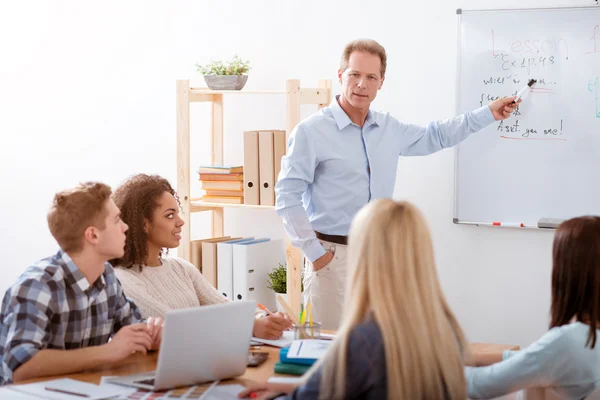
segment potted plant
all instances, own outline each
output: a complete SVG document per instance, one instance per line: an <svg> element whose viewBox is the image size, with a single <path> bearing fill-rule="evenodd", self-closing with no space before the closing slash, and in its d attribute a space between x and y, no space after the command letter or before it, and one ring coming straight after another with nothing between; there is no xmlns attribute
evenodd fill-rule
<svg viewBox="0 0 600 400"><path fill-rule="evenodd" d="M287 297L287 268L279 262L278 266L273 269L272 272L268 273L267 287L274 291L275 298L279 293L283 298L289 304ZM286 312L284 308L276 300L277 310L284 313ZM301 280L301 293L304 290L303 283Z"/></svg>
<svg viewBox="0 0 600 400"><path fill-rule="evenodd" d="M237 55L227 62L220 60L216 61L212 61L204 66L196 64L197 69L203 76L209 88L213 90L241 90L244 86L248 78L247 72L250 70L249 61L244 61Z"/></svg>

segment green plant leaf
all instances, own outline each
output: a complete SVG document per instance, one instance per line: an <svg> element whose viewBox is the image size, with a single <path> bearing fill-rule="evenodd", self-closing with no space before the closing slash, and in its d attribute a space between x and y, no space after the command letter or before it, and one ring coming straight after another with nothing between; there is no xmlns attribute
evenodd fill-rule
<svg viewBox="0 0 600 400"><path fill-rule="evenodd" d="M250 69L249 61L245 61L241 59L237 54L232 59L226 62L221 60L211 61L207 65L202 65L196 64L197 70L199 72L203 75L240 75L248 73Z"/></svg>
<svg viewBox="0 0 600 400"><path fill-rule="evenodd" d="M287 289L287 267L279 263L268 275L267 287L277 293L286 293ZM301 291L304 291L303 281L301 285ZM303 280L303 276L300 278Z"/></svg>

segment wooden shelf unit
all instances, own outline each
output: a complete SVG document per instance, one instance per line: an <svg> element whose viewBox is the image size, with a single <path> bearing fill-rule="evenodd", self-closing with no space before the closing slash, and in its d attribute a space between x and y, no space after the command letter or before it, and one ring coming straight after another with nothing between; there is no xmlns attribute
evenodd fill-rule
<svg viewBox="0 0 600 400"><path fill-rule="evenodd" d="M224 153L223 145L224 139L224 113L223 100L224 96L249 95L284 95L286 107L286 142L293 129L300 121L300 107L304 104L316 104L319 109L328 106L331 100L331 80L319 80L317 88L302 88L298 79L288 79L286 83L286 91L268 90L214 90L191 87L189 80L176 80L177 149L177 190L183 212L182 217L185 223L182 229L182 237L177 255L189 261L191 257L190 250L191 212L212 212L212 237L224 236L224 208L270 209L274 210L274 206L268 206L204 202L198 199L191 198L190 132L190 103L199 102L211 102L211 165L223 165ZM294 312L299 313L301 298L301 276L303 256L300 250L292 247L286 235L287 288L288 300ZM243 136L240 131L240 141Z"/></svg>

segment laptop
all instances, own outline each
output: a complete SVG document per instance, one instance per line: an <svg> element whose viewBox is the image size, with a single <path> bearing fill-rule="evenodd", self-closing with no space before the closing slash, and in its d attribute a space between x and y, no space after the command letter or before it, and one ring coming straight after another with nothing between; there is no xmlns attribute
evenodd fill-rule
<svg viewBox="0 0 600 400"><path fill-rule="evenodd" d="M238 376L244 373L246 369L250 342L252 334L256 305L255 301L236 301L227 303L169 311L166 315L156 370L146 373L110 378L106 382L156 391L181 386L186 386Z"/></svg>

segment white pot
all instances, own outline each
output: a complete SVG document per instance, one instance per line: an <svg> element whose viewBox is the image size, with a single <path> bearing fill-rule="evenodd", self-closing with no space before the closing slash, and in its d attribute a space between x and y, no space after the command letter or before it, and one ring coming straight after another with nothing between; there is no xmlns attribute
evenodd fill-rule
<svg viewBox="0 0 600 400"><path fill-rule="evenodd" d="M241 90L247 82L248 75L204 75L205 82L209 88L213 90Z"/></svg>

